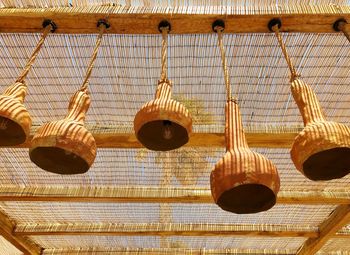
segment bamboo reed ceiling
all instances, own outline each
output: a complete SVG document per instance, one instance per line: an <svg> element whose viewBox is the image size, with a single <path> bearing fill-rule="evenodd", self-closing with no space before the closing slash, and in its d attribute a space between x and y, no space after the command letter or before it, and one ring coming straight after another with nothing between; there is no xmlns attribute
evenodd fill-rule
<svg viewBox="0 0 350 255"><path fill-rule="evenodd" d="M86 174L66 176L44 172L31 162L28 155L29 140L22 146L0 149L0 255L35 254L286 254L350 254L350 176L326 182L314 182L307 179L296 170L290 158L289 151L294 138L303 126L302 119L290 93L289 72L275 36L268 31L265 21L283 14L286 22L282 35L297 69L316 93L328 119L350 125L350 44L342 34L332 31L331 22L340 17L350 18L350 1L346 0L249 0L209 1L199 0L123 0L115 1L93 0L0 0L0 91L13 83L40 38L40 26L44 17L57 18L58 31L48 36L26 80L28 88L25 104L33 119L32 136L39 125L65 116L70 96L80 87L95 43L97 31L95 25L98 18L110 16L112 27L103 38L89 85L92 103L87 114L86 126L95 136L98 148L96 161ZM223 17L229 23L224 39L233 92L237 93L249 145L275 163L281 179L281 188L276 205L269 211L256 214L238 215L223 211L213 203L210 192L209 178L212 168L224 152L224 108L226 96L219 49L217 45L217 35L211 32L211 23L217 17ZM168 75L173 85L174 98L184 104L192 114L194 134L187 146L170 152L155 152L144 149L137 141L133 133L134 116L142 105L153 98L160 72L161 35L146 24L156 24L163 15L176 23L168 41ZM146 30L118 26L121 17L134 17L130 25L140 21ZM257 29L245 23L240 31L233 17L248 21L248 17L256 17ZM176 33L176 25L190 19L192 14L196 22ZM85 17L89 25L82 31L83 22L70 26L67 20ZM9 23L14 17L18 20L14 24ZM205 19L200 29L195 27ZM307 22L299 25L298 20Z"/></svg>

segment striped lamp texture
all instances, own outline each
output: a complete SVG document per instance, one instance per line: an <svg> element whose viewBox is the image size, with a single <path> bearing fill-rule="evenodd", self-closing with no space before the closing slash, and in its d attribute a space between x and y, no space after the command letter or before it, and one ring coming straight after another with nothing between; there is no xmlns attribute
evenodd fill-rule
<svg viewBox="0 0 350 255"><path fill-rule="evenodd" d="M192 119L188 111L183 104L172 99L171 98L171 84L169 80L158 81L158 87L156 93L155 99L146 103L139 111L136 115L134 121L134 128L137 139L148 149L156 151L169 151L180 147L187 143L192 130Z"/></svg>
<svg viewBox="0 0 350 255"><path fill-rule="evenodd" d="M17 145L22 143L26 140L29 135L32 122L31 118L27 110L23 104L24 99L26 95L27 86L22 82L16 82L16 83L7 88L5 92L0 96L0 146L10 146Z"/></svg>
<svg viewBox="0 0 350 255"><path fill-rule="evenodd" d="M210 176L211 190L214 200L222 209L239 214L256 213L270 209L276 202L276 197L279 190L280 184L279 176L276 168L272 162L260 154L254 152L249 149L244 133L242 123L239 107L235 101L229 100L226 104L225 110L226 120L225 134L226 142L226 154L216 165Z"/></svg>
<svg viewBox="0 0 350 255"><path fill-rule="evenodd" d="M29 152L30 158L35 164L46 171L61 174L78 174L87 172L90 167L93 163L96 156L96 145L94 137L92 135L84 126L85 115L90 105L90 97L86 91L77 91L73 96L70 101L68 114L64 119L47 123L39 128L33 138L32 142L32 146Z"/></svg>
<svg viewBox="0 0 350 255"><path fill-rule="evenodd" d="M312 180L329 180L343 177L350 172L350 128L337 122L326 121L318 100L316 96L308 84L299 79L295 79L291 85L291 89L294 99L297 104L304 121L304 128L295 139L291 151L291 157L297 169L307 177Z"/></svg>

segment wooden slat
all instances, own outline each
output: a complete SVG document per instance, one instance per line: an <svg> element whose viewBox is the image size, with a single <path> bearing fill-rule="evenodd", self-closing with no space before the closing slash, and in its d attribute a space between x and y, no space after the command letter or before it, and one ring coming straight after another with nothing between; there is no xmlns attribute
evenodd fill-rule
<svg viewBox="0 0 350 255"><path fill-rule="evenodd" d="M23 236L17 236L13 234L14 226L14 225L8 217L8 216L1 212L0 213L0 235L2 236L14 246L26 255L36 255L41 254L41 247L40 247L32 242L27 238Z"/></svg>
<svg viewBox="0 0 350 255"><path fill-rule="evenodd" d="M0 201L39 201L62 202L82 202L125 203L123 202L132 203L134 202L139 203L213 203L210 189L192 188L183 188L171 187L167 188L147 187L66 187L62 186L54 187L50 186L44 187L29 187L7 186L0 186ZM282 204L350 204L350 190L337 191L326 190L328 191L299 191L283 190L278 193L277 203Z"/></svg>
<svg viewBox="0 0 350 255"><path fill-rule="evenodd" d="M317 253L327 241L335 235L337 231L347 224L350 220L350 205L339 205L333 212L325 221L320 224L319 229L319 237L313 238L309 238L299 250L297 254L300 255L312 255Z"/></svg>
<svg viewBox="0 0 350 255"><path fill-rule="evenodd" d="M267 8L254 15L232 15L228 14L224 15L210 14L190 14L174 13L168 10L166 14L163 10L152 13L136 13L142 12L146 9L134 8L133 13L120 7L100 8L66 8L30 9L0 9L0 32L12 33L31 32L37 32L41 29L43 19L52 19L58 26L57 33L97 33L96 24L99 19L109 17L110 26L109 33L124 34L159 34L158 27L159 22L165 19L169 20L172 26L171 33L176 34L201 33L213 33L211 26L213 21L217 19L223 19L226 23L225 33L262 33L269 32L267 26L269 21L277 16L282 18L283 25L281 31L296 32L327 33L334 32L332 25L337 19L342 18L350 19L350 9L346 6L335 8L332 6L322 6L314 7L306 5L301 5L297 12L291 13L290 8L284 8L280 5L278 9Z"/></svg>
<svg viewBox="0 0 350 255"><path fill-rule="evenodd" d="M125 223L78 223L36 223L16 224L13 233L18 236L62 235L92 235L115 236L257 236L280 237L303 237L314 238L319 237L319 229L308 225L305 226L301 225L271 224L213 224L207 223L203 224L171 223L139 223L135 224ZM350 238L350 230L344 229L336 233L332 238Z"/></svg>
<svg viewBox="0 0 350 255"><path fill-rule="evenodd" d="M253 147L276 148L290 148L292 144L297 133L292 132L284 133L251 133L247 132L246 136L249 146ZM130 133L110 133L106 134L100 133L92 133L96 141L97 147L102 148L142 148L143 146L139 143L134 134ZM190 138L189 142L184 146L189 147L205 147L212 148L225 147L225 138L223 133L193 133ZM28 148L31 146L30 142L33 136L31 135L28 140L23 144L14 147Z"/></svg>
<svg viewBox="0 0 350 255"><path fill-rule="evenodd" d="M145 255L208 255L222 255L226 254L229 255L238 254L243 255L247 254L252 255L295 255L292 251L287 250L283 250L253 249L222 249L218 250L206 249L196 249L174 248L140 248L136 249L130 248L95 248L86 248L64 249L46 249L43 251L43 255L78 255L82 254L86 255L93 254L109 254L138 255L140 254Z"/></svg>
<svg viewBox="0 0 350 255"><path fill-rule="evenodd" d="M298 228L292 225L240 225L218 224L192 224L170 223L117 224L111 223L69 223L64 224L58 223L53 223L51 224L24 224L16 225L15 232L16 235L32 236L33 235L93 235L126 236L213 236L258 236L281 237L318 237L318 231L310 230L309 226L302 227L298 226Z"/></svg>

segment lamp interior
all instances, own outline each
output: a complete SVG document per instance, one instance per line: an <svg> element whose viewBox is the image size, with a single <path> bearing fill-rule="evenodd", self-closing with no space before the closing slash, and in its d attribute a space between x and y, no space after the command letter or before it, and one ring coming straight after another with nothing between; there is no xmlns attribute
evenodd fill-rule
<svg viewBox="0 0 350 255"><path fill-rule="evenodd" d="M15 145L24 143L26 139L26 134L23 129L21 125L20 125L16 122L8 118L1 116L0 117L0 146L13 146Z"/></svg>
<svg viewBox="0 0 350 255"><path fill-rule="evenodd" d="M166 151L175 149L180 147L188 142L189 138L188 132L187 132L186 128L176 123L169 120L154 120L156 121L151 121L144 124L139 130L137 134L138 140L147 148L151 150L160 151ZM167 130L171 132L171 138L165 138Z"/></svg>
<svg viewBox="0 0 350 255"><path fill-rule="evenodd" d="M242 184L224 192L218 199L217 204L224 210L239 214L257 213L258 212L265 211L273 207L276 202L276 197L274 193L271 189L264 185L260 184Z"/></svg>
<svg viewBox="0 0 350 255"><path fill-rule="evenodd" d="M66 175L73 174L79 174L84 173L88 171L89 167L88 163L82 158L74 153L58 147L37 147L30 151L30 157L33 162L38 166L43 169L49 172Z"/></svg>
<svg viewBox="0 0 350 255"><path fill-rule="evenodd" d="M312 180L328 180L332 179L341 178L348 174L350 171L350 148L346 147L338 147L319 152L312 155L303 163L303 171L306 177Z"/></svg>

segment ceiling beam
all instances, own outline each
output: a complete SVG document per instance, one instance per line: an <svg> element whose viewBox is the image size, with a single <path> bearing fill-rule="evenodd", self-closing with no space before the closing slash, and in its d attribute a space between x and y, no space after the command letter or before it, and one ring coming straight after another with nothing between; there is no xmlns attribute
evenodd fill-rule
<svg viewBox="0 0 350 255"><path fill-rule="evenodd" d="M297 255L312 255L317 253L327 241L331 238L343 227L350 221L350 205L339 205L325 221L320 224L319 229L319 237L307 239L303 245L298 251Z"/></svg>
<svg viewBox="0 0 350 255"><path fill-rule="evenodd" d="M249 146L253 147L276 148L289 148L291 147L297 133L293 132L289 132L283 133L284 132L276 133L259 132L253 133L247 132L246 136ZM94 133L93 131L93 135L96 141L97 147L102 148L142 148L143 146L139 143L137 139L133 133ZM189 142L184 146L189 147L201 147L216 148L225 147L225 138L224 133L193 133L190 137ZM20 145L14 146L15 147L30 148L31 144L30 142L33 136L31 135L28 140L24 143Z"/></svg>
<svg viewBox="0 0 350 255"><path fill-rule="evenodd" d="M197 249L175 248L137 248L139 249L131 248L95 248L86 248L64 249L46 249L43 251L43 255L78 255L82 254L86 255L93 254L123 254L162 255L173 255L171 254L178 255L209 255L230 254L253 255L295 255L295 252L288 250L276 250L260 249L262 250L254 249L222 249L218 250L206 249Z"/></svg>
<svg viewBox="0 0 350 255"><path fill-rule="evenodd" d="M27 237L21 236L17 236L13 234L14 226L15 226L8 216L1 212L0 213L0 235L2 236L20 251L25 255L37 255L41 254L42 248L37 245L29 240Z"/></svg>
<svg viewBox="0 0 350 255"><path fill-rule="evenodd" d="M267 23L273 18L281 17L283 25L280 30L290 32L325 33L330 33L335 32L332 27L333 23L340 18L350 19L350 6L335 6L329 5L311 6L307 5L285 6L281 5L277 7L266 8L258 11L252 9L226 8L222 7L218 14L196 14L201 12L204 13L203 9L194 7L190 10L185 10L178 8L144 8L115 6L103 7L81 7L77 8L71 7L56 8L18 9L4 8L0 9L0 33L6 33L39 32L42 28L42 23L44 19L52 19L57 25L57 33L79 34L84 33L98 33L96 26L98 20L108 17L109 22L111 26L108 33L119 34L159 34L158 25L162 20L167 19L172 25L171 34L213 33L212 28L212 22L218 19L224 19L226 24L225 33L268 33ZM213 9L211 13L216 12Z"/></svg>
<svg viewBox="0 0 350 255"><path fill-rule="evenodd" d="M130 203L213 203L210 189L200 188L193 188L171 187L164 188L158 187L101 187L72 187L58 186L30 187L8 186L1 185L0 188L0 201L36 201L59 202L77 202ZM325 191L281 190L278 195L277 203L282 204L350 204L350 190L336 191L329 190Z"/></svg>
<svg viewBox="0 0 350 255"><path fill-rule="evenodd" d="M149 223L127 224L105 223L61 223L39 224L22 224L16 225L14 233L21 236L54 235L92 235L115 236L257 236L280 237L318 237L318 233L317 229L313 229L308 226L278 225L270 225L266 224L262 225L224 224L193 224L171 223Z"/></svg>

